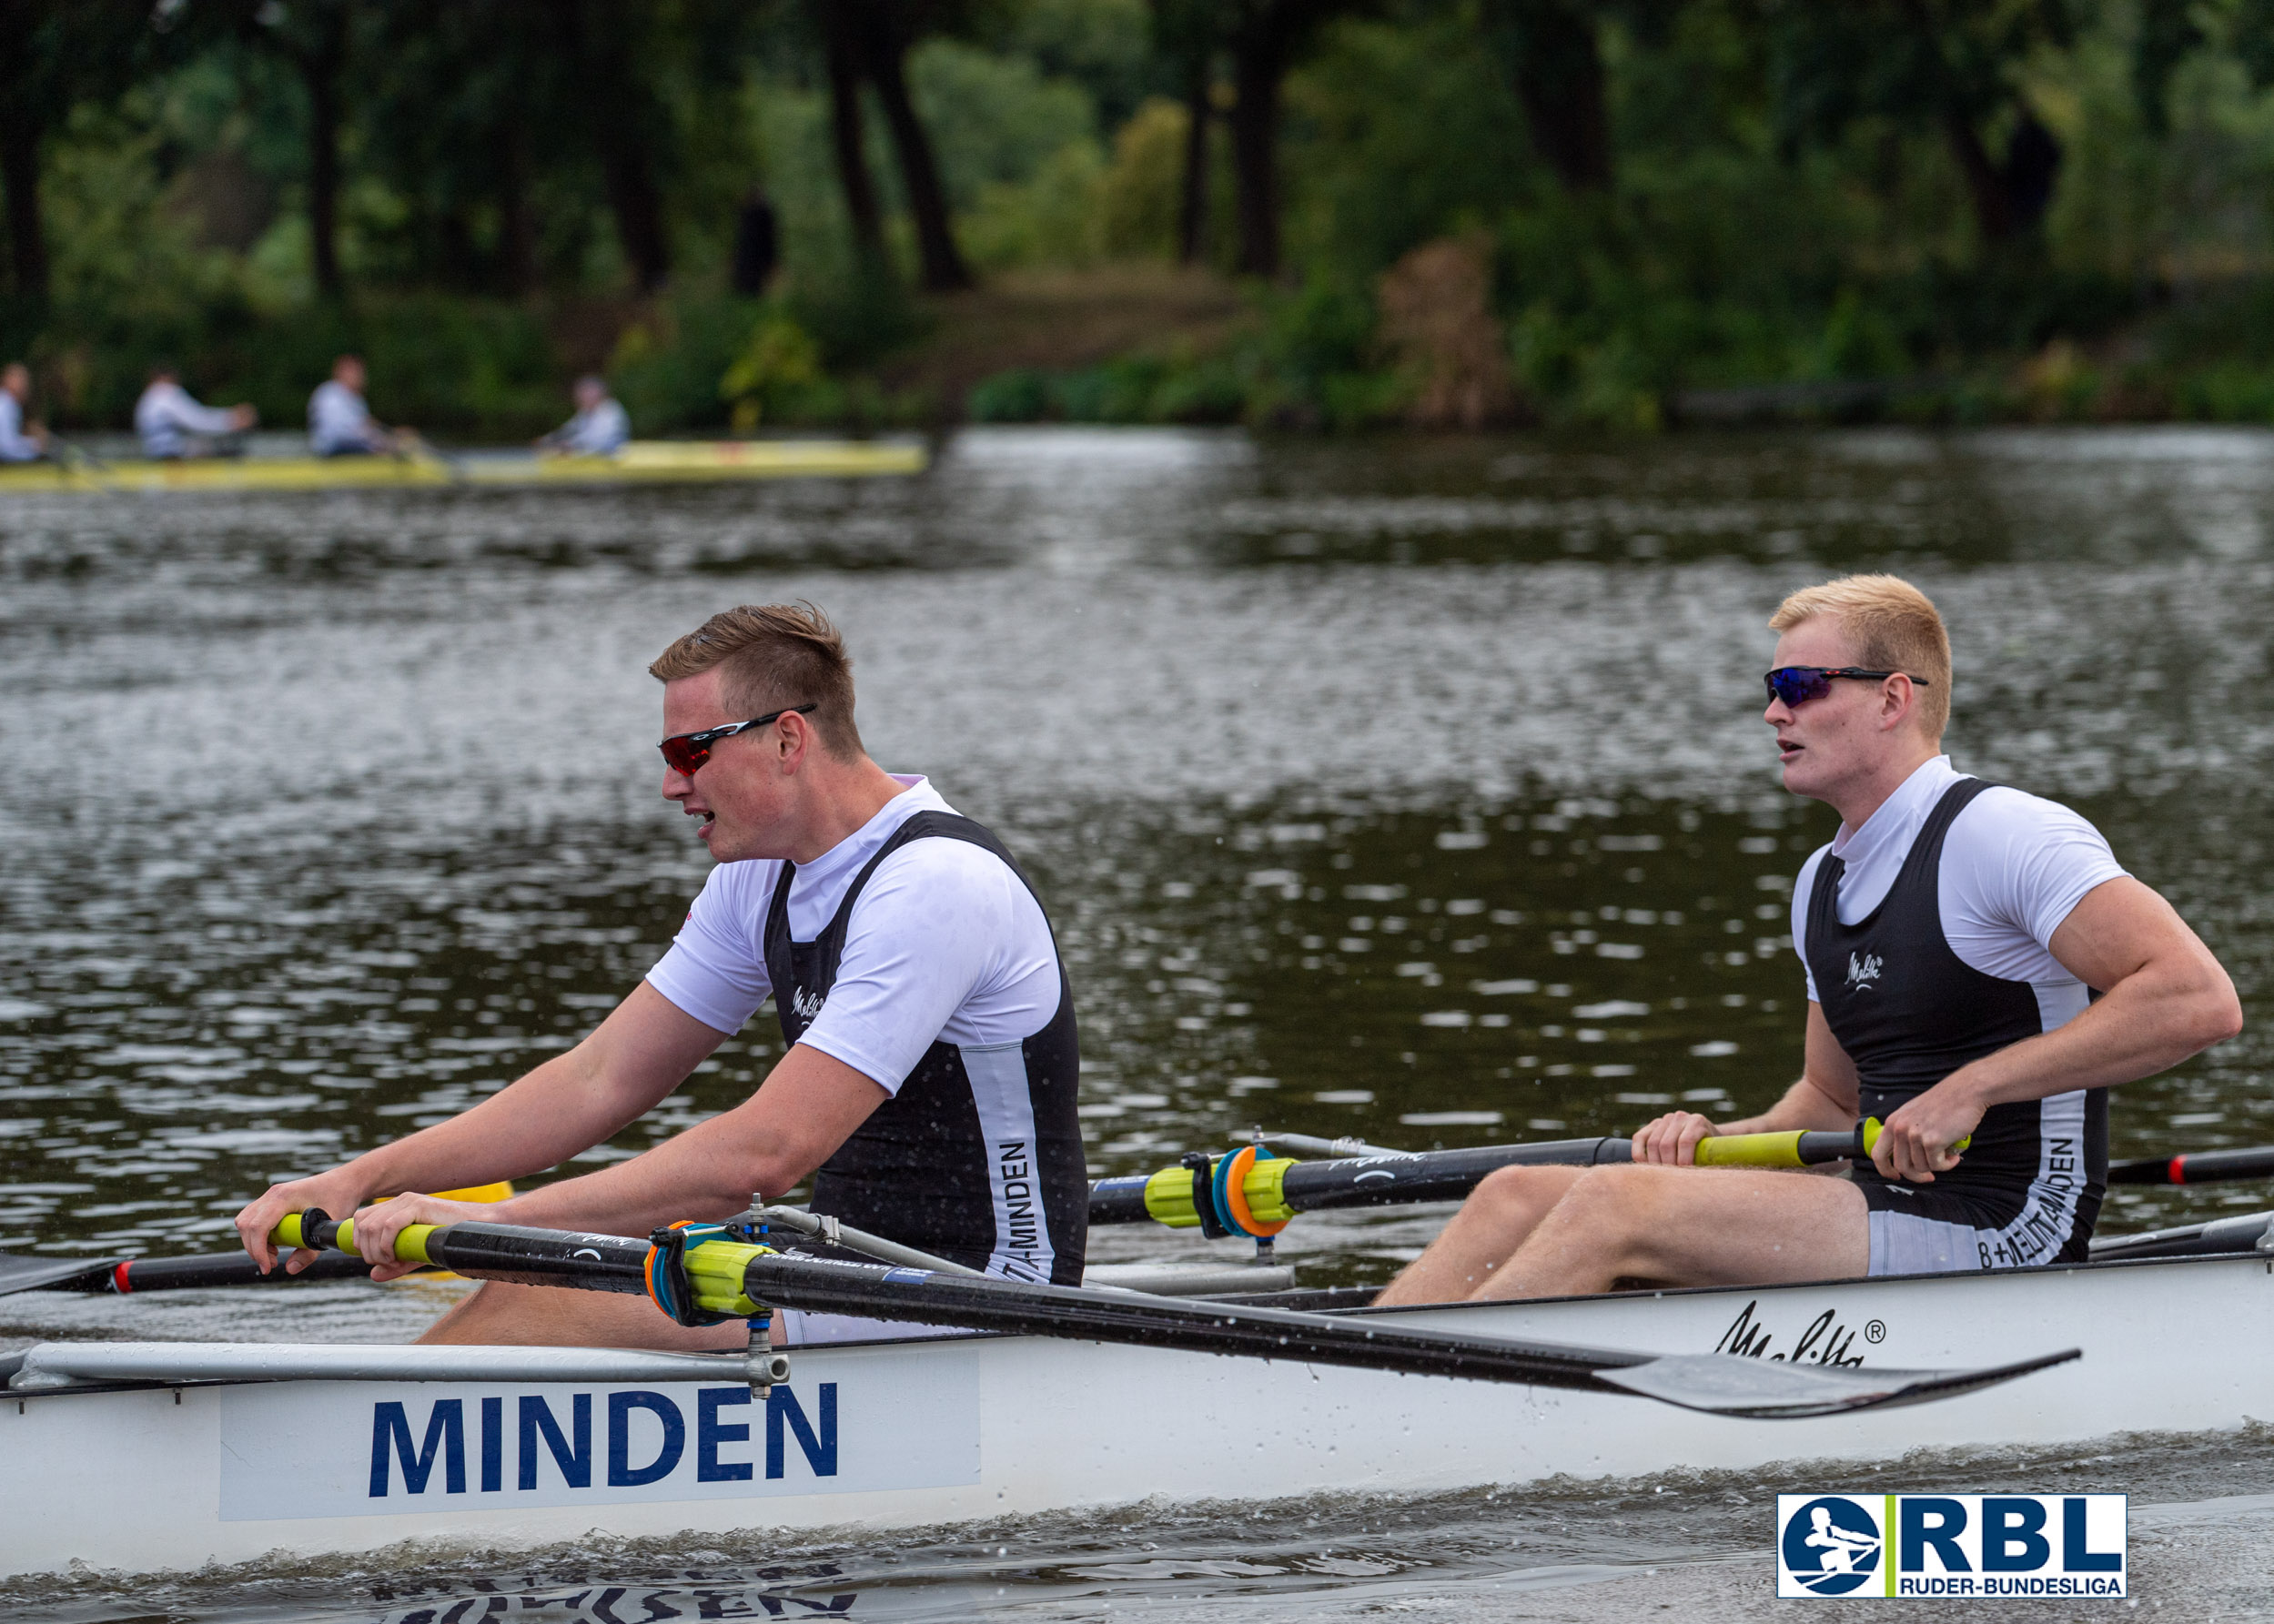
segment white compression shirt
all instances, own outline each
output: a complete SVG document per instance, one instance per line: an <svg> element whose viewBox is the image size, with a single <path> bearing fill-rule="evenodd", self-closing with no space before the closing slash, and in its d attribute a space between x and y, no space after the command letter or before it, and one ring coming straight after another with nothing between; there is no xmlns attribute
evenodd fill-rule
<svg viewBox="0 0 2274 1624"><path fill-rule="evenodd" d="M1956 816L1946 832L1938 876L1938 905L1946 943L1963 963L1987 975L2033 985L2047 1032L2087 1008L2088 991L2050 953L2050 939L2087 893L2109 880L2126 876L2105 839L2088 822L2067 807L2009 787L1986 789ZM1812 888L1827 853L1842 858L1844 868L1835 906L1841 923L1853 925L1876 909L1891 889L1921 828L1947 788L1962 778L1944 754L1920 766L1857 831L1846 830L1807 859L1794 887L1791 913L1794 943L1801 956L1811 1003L1820 1000L1807 964L1805 930Z"/></svg>
<svg viewBox="0 0 2274 1624"><path fill-rule="evenodd" d="M561 450L586 455L610 455L621 449L630 439L630 425L627 411L611 398L601 400L590 411L580 411L545 439L547 443Z"/></svg>
<svg viewBox="0 0 2274 1624"><path fill-rule="evenodd" d="M188 437L217 437L233 432L238 426L230 409L199 405L177 381L151 382L138 400L133 416L136 430L142 439L146 455L155 459L184 456Z"/></svg>
<svg viewBox="0 0 2274 1624"><path fill-rule="evenodd" d="M363 397L335 379L328 379L312 393L308 405L308 427L313 449L318 456L342 452L376 450L380 439Z"/></svg>
<svg viewBox="0 0 2274 1624"><path fill-rule="evenodd" d="M0 388L0 462L34 460L42 455L40 446L22 431L22 407L14 395Z"/></svg>
<svg viewBox="0 0 2274 1624"><path fill-rule="evenodd" d="M1015 873L993 853L962 840L930 838L912 842L884 860L854 905L837 977L821 1011L799 1040L859 1071L894 1094L934 1042L979 1047L1018 1043L1047 1026L1059 1006L1060 979L1053 940L1041 906ZM773 991L763 955L764 923L782 863L772 859L722 863L712 873L671 948L645 978L659 994L694 1019L727 1034L740 1030ZM858 873L909 817L925 811L954 811L923 777L894 774L905 788L857 832L793 876L787 918L793 940L811 943L827 927Z"/></svg>

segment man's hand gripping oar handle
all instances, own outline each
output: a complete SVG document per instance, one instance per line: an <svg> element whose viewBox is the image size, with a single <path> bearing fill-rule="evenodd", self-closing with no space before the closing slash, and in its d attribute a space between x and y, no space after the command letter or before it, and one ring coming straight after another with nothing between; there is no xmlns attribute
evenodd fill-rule
<svg viewBox="0 0 2274 1624"><path fill-rule="evenodd" d="M311 1249L353 1252L358 1249L353 1236L353 1218L334 1221L320 1209L309 1209L302 1213L285 1215L271 1232L272 1241L282 1250ZM430 1266L438 1260L429 1256L427 1242L440 1226L429 1225L409 1225L396 1236L396 1261Z"/></svg>
<svg viewBox="0 0 2274 1624"><path fill-rule="evenodd" d="M1860 1161L1870 1158L1882 1131L1880 1119L1869 1118L1858 1131L1801 1131L1711 1136L1697 1143L1693 1157L1697 1165L1784 1168L1815 1165L1840 1160ZM1951 1146L1954 1151L1963 1152L1971 1145L1970 1135Z"/></svg>
<svg viewBox="0 0 2274 1624"><path fill-rule="evenodd" d="M659 1228L645 1241L625 1236L464 1221L444 1226L409 1224L394 1239L398 1262L428 1264L474 1277L643 1296L682 1326L712 1326L743 1318L751 1327L748 1378L760 1390L787 1378L788 1357L768 1347L771 1308L745 1295L743 1279L752 1261L772 1249L743 1238L728 1226L683 1223ZM284 1217L271 1232L279 1247L355 1250L353 1225L313 1209Z"/></svg>

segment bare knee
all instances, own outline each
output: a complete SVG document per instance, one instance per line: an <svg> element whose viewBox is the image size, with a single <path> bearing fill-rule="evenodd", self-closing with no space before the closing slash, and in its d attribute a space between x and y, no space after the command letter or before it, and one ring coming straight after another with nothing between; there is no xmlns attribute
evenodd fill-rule
<svg viewBox="0 0 2274 1624"><path fill-rule="evenodd" d="M1585 1169L1571 1185L1559 1204L1559 1214L1595 1226L1625 1227L1637 1221L1644 1221L1658 1208L1657 1189L1668 1170L1653 1166L1612 1165Z"/></svg>
<svg viewBox="0 0 2274 1624"><path fill-rule="evenodd" d="M1520 1222L1534 1221L1561 1200L1585 1170L1559 1167L1507 1166L1494 1170L1480 1181L1469 1199L1470 1205L1484 1217Z"/></svg>

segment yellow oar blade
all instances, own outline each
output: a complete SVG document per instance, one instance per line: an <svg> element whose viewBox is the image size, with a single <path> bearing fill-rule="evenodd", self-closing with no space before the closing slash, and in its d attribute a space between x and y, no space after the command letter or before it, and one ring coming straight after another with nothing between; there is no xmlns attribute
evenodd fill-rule
<svg viewBox="0 0 2274 1624"><path fill-rule="evenodd" d="M515 1193L511 1181L498 1181L490 1184L456 1190L433 1193L434 1198L460 1202L493 1204L510 1199Z"/></svg>

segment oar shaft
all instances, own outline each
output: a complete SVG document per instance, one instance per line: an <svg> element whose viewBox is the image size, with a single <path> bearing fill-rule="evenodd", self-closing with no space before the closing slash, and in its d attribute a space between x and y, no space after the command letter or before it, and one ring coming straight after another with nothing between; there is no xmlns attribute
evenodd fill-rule
<svg viewBox="0 0 2274 1624"><path fill-rule="evenodd" d="M1511 1165L1590 1165L1630 1160L1631 1142L1612 1136L1281 1165L1278 1194L1286 1209L1297 1212L1462 1199L1490 1173ZM1177 1168L1151 1175L1128 1175L1100 1180L1092 1188L1088 1219L1092 1225L1140 1222L1157 1218L1178 1227L1195 1225L1188 1175ZM1258 1162L1258 1170L1273 1170L1273 1163ZM1251 1185L1251 1201L1261 1193Z"/></svg>
<svg viewBox="0 0 2274 1624"><path fill-rule="evenodd" d="M130 1295L154 1291L287 1284L298 1282L357 1278L368 1276L370 1266L357 1256L335 1253L323 1254L297 1274L288 1274L281 1266L264 1275L250 1256L241 1253L135 1259L117 1264L97 1281L68 1288Z"/></svg>
<svg viewBox="0 0 2274 1624"><path fill-rule="evenodd" d="M686 1230L687 1245L660 1230L652 1242L470 1223L437 1228L411 1226L397 1240L399 1261L431 1261L469 1273L608 1291L645 1290L630 1283L635 1254L642 1276L667 1256L692 1309L756 1321L773 1306L842 1312L933 1325L1389 1371L1642 1396L1712 1413L1764 1417L1805 1416L1914 1401L1985 1385L2050 1361L1979 1372L1832 1371L1720 1355L1668 1357L1636 1350L1517 1341L1414 1327L1372 1315L1339 1316L788 1256L731 1238L714 1226ZM352 1237L348 1227L310 1214L278 1226L278 1244L324 1246Z"/></svg>
<svg viewBox="0 0 2274 1624"><path fill-rule="evenodd" d="M892 1318L985 1331L1048 1335L1116 1343L1603 1391L1621 1391L1596 1379L1593 1371L1646 1364L1652 1356L1629 1351L1513 1342L1403 1327L1368 1317L1349 1318L1006 1280L991 1276L965 1276L767 1254L751 1259L743 1276L745 1295L775 1306Z"/></svg>
<svg viewBox="0 0 2274 1624"><path fill-rule="evenodd" d="M566 1284L588 1289L646 1295L649 1242L618 1236L549 1230L470 1221L441 1226L411 1224L399 1234L395 1248L399 1261L426 1263L465 1275L529 1284ZM352 1220L334 1222L318 1210L286 1216L273 1234L278 1246L350 1250L355 1246Z"/></svg>
<svg viewBox="0 0 2274 1624"><path fill-rule="evenodd" d="M2114 1163L2109 1166L2107 1182L2111 1185L2188 1185L2221 1181L2274 1177L2274 1147L2253 1147L2201 1152L2166 1158L2148 1158Z"/></svg>
<svg viewBox="0 0 2274 1624"><path fill-rule="evenodd" d="M1632 1140L1616 1135L1312 1162L1258 1161L1251 1165L1246 1190L1251 1207L1279 1214L1463 1199L1485 1176L1503 1167L1525 1165L1605 1166L1632 1161ZM1700 1165L1796 1167L1863 1157L1878 1125L1873 1122L1861 1130L1790 1132L1711 1137L1699 1143L1695 1158ZM1177 1228L1197 1226L1194 1175L1180 1168L1102 1179L1092 1186L1088 1220L1094 1225L1157 1220Z"/></svg>

